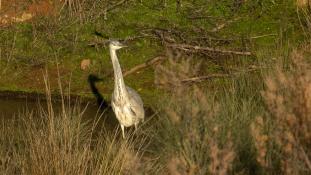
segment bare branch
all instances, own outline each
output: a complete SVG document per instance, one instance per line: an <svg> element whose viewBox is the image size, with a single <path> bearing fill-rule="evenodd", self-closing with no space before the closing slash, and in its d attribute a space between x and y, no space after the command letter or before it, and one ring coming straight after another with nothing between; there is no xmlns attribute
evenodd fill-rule
<svg viewBox="0 0 311 175"><path fill-rule="evenodd" d="M191 20L205 19L214 18L214 16L188 16L190 17L186 17Z"/></svg>
<svg viewBox="0 0 311 175"><path fill-rule="evenodd" d="M152 65L157 64L166 59L164 56L158 56L152 59L147 60L146 62L138 65L126 71L125 70L123 74L124 76L124 77L135 72L137 72L137 71L145 68Z"/></svg>
<svg viewBox="0 0 311 175"><path fill-rule="evenodd" d="M252 39L256 39L266 37L273 36L277 36L277 34L264 34L266 35L254 36L249 38Z"/></svg>
<svg viewBox="0 0 311 175"><path fill-rule="evenodd" d="M107 12L112 10L119 6L120 6L129 0L122 0L113 5L107 8L106 11Z"/></svg>
<svg viewBox="0 0 311 175"><path fill-rule="evenodd" d="M204 80L215 78L222 78L234 76L231 74L209 74L211 75L201 76L200 76L188 78L182 80L180 81L184 83L191 82L200 82Z"/></svg>
<svg viewBox="0 0 311 175"><path fill-rule="evenodd" d="M102 11L95 16L99 16L104 15L104 19L107 20L107 13L112 10L122 5L128 1L129 0L122 0L112 5L107 7L108 8L103 9L103 11Z"/></svg>
<svg viewBox="0 0 311 175"><path fill-rule="evenodd" d="M88 44L88 46L94 46L105 45L109 43L111 41L108 39L99 39L101 40L96 40ZM135 36L127 37L124 39L118 38L114 38L117 40L124 42L132 41L138 39L149 37L148 35L144 36Z"/></svg>
<svg viewBox="0 0 311 175"><path fill-rule="evenodd" d="M181 80L182 83L190 83L188 82L192 83L201 82L205 80L216 78L226 78L240 75L244 73L256 71L261 69L263 68L250 68L250 69L242 71L232 73L220 74L222 73L210 74L211 75L200 76L188 78Z"/></svg>
<svg viewBox="0 0 311 175"><path fill-rule="evenodd" d="M248 56L252 55L252 53L248 51L245 52L241 51L237 51L227 50L217 49L209 47L203 47L190 45L184 44L170 44L167 46L171 47L188 52L214 52L222 54L231 55L229 54L238 55L243 55Z"/></svg>

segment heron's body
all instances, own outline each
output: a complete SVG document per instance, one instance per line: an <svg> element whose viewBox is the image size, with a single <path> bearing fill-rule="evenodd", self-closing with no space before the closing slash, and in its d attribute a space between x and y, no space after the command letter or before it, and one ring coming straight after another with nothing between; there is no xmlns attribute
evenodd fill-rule
<svg viewBox="0 0 311 175"><path fill-rule="evenodd" d="M139 123L144 120L144 112L143 103L139 95L136 91L131 88L126 86L124 82L122 73L120 65L116 54L116 50L122 48L122 46L119 42L115 41L112 41L109 46L110 48L110 53L114 71L114 75L115 83L114 91L112 95L111 105L114 112L121 126L123 136L124 138L124 127L129 127L135 125L135 129Z"/></svg>
<svg viewBox="0 0 311 175"><path fill-rule="evenodd" d="M122 104L115 96L113 92L112 99L112 100L111 104L113 109L120 124L126 127L132 126L133 124L137 126L138 123L144 119L144 113L143 104L141 99L137 93L132 89L128 87L126 87L129 97L129 101L125 103Z"/></svg>

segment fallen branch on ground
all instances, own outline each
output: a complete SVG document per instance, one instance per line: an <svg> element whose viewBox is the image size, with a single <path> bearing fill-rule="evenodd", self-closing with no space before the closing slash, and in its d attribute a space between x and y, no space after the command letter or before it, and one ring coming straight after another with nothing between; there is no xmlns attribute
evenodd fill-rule
<svg viewBox="0 0 311 175"><path fill-rule="evenodd" d="M149 66L157 64L166 59L164 56L158 56L152 59L147 60L146 62L138 65L128 70L124 71L123 76L124 74L124 77L128 75L138 71L139 70L143 69Z"/></svg>
<svg viewBox="0 0 311 175"><path fill-rule="evenodd" d="M231 77L235 76L240 75L243 73L252 72L260 69L262 68L250 68L250 69L243 71L233 73L229 74L230 73L224 74L219 73L217 74L212 74L204 76L200 76L188 78L181 80L182 83L190 83L201 82L208 79L217 78L222 78Z"/></svg>
<svg viewBox="0 0 311 175"><path fill-rule="evenodd" d="M96 46L105 45L109 43L110 41L110 39L99 39L101 40L94 41L88 44L88 46L92 46L90 47ZM149 37L147 36L131 36L133 37L128 37L124 39L118 38L114 39L122 42L134 41L133 40Z"/></svg>
<svg viewBox="0 0 311 175"><path fill-rule="evenodd" d="M200 82L204 80L215 78L221 78L234 76L231 74L209 74L211 75L201 76L200 76L188 78L181 80L182 83L193 82Z"/></svg>
<svg viewBox="0 0 311 175"><path fill-rule="evenodd" d="M133 73L138 71L139 70L143 69L149 66L151 66L157 64L166 59L164 56L158 56L153 58L152 58L141 64L137 65L132 68L128 70L126 70L122 72L124 77L129 75ZM111 72L105 75L105 77L111 77L109 76L113 75L113 71L111 71Z"/></svg>
<svg viewBox="0 0 311 175"><path fill-rule="evenodd" d="M277 34L264 34L266 35L262 35L250 37L250 39L256 39L266 37L273 36L277 36Z"/></svg>
<svg viewBox="0 0 311 175"><path fill-rule="evenodd" d="M168 44L167 46L171 47L188 52L205 52L203 51L212 52L216 52L222 54L231 55L229 54L238 55L243 55L248 56L252 55L252 53L248 51L242 52L244 51L235 51L227 50L217 49L209 47L203 47L190 45L184 44Z"/></svg>

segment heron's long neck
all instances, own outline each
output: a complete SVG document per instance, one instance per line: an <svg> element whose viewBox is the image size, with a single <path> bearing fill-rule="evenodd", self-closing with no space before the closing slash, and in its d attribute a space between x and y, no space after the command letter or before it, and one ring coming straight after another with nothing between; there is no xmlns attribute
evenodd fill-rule
<svg viewBox="0 0 311 175"><path fill-rule="evenodd" d="M113 66L114 72L115 84L115 88L114 90L117 96L119 96L119 98L127 98L127 92L123 78L122 72L116 53L116 51L112 49L110 49L110 53Z"/></svg>

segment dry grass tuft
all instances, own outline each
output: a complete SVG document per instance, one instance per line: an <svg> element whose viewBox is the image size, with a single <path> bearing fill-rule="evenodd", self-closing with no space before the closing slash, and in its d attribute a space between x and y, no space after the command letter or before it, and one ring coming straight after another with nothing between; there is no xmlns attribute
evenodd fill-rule
<svg viewBox="0 0 311 175"><path fill-rule="evenodd" d="M310 7L311 4L309 3L311 3L310 0L296 0L296 3L297 7L302 8Z"/></svg>
<svg viewBox="0 0 311 175"><path fill-rule="evenodd" d="M61 0L61 1L63 4L62 10L65 7L67 7L68 11L69 9L70 15L74 16L73 15L78 13L81 12L82 8L82 3L85 1L83 0Z"/></svg>
<svg viewBox="0 0 311 175"><path fill-rule="evenodd" d="M168 67L163 66L159 68L157 73L159 80L164 87L172 92L173 92L171 98L164 108L164 113L169 120L165 133L171 133L166 141L166 144L172 144L173 150L170 150L167 156L167 167L169 174L178 175L187 174L191 175L198 174L227 174L231 168L235 155L230 135L228 135L223 143L220 138L219 140L221 126L216 122L218 107L217 103L211 103L209 96L200 88L196 86L186 86L180 81L183 79L193 75L198 70L199 64L193 64L189 61L182 59L175 60L171 59L167 66Z"/></svg>
<svg viewBox="0 0 311 175"><path fill-rule="evenodd" d="M233 150L233 146L232 142L228 141L230 142L226 143L225 147L221 148L219 146L212 138L210 142L211 161L210 166L209 164L209 169L212 175L224 175L228 174L228 170L231 168L233 161L235 157L235 154Z"/></svg>
<svg viewBox="0 0 311 175"><path fill-rule="evenodd" d="M268 168L269 165L266 159L268 146L267 146L269 139L268 135L263 132L264 130L264 122L262 117L257 117L255 121L251 124L251 131L255 144L256 149L257 151L257 155L256 159L257 161L262 167L267 168Z"/></svg>
<svg viewBox="0 0 311 175"><path fill-rule="evenodd" d="M15 122L10 123L6 122L2 128L4 132L1 133L0 152L1 157L0 162L0 170L1 174L56 174L135 174L145 172L141 167L144 167L141 158L143 151L139 150L143 142L130 138L124 140L115 133L101 132L98 137L93 136L92 126L81 119L83 112L63 110L60 114L52 113L42 110L39 118L30 113L19 117L21 121L17 126ZM18 127L18 134L16 127ZM10 128L15 131L9 130Z"/></svg>
<svg viewBox="0 0 311 175"><path fill-rule="evenodd" d="M182 93L182 92L187 86L182 80L195 76L198 72L200 68L200 63L195 63L189 59L179 58L174 58L176 59L169 58L168 60L168 64L166 65L160 65L156 67L155 84L169 91L174 92L174 94L178 94Z"/></svg>
<svg viewBox="0 0 311 175"><path fill-rule="evenodd" d="M144 153L142 149L146 139L142 137L138 138L130 136L126 139L121 138L117 131L112 131L108 132L103 127L101 131L95 131L98 118L93 122L85 121L82 116L85 110L80 110L80 107L69 105L63 99L61 109L55 109L52 102L48 83L46 81L47 99L47 108L39 107L39 113L27 112L18 116L16 120L2 121L0 128L0 174L42 174L46 175L81 174L128 174L151 173L153 169L146 170L141 168L150 163L148 161L142 162L141 159Z"/></svg>
<svg viewBox="0 0 311 175"><path fill-rule="evenodd" d="M300 50L293 51L291 58L292 63L289 71L285 71L279 67L275 76L271 76L267 78L266 83L267 88L263 93L268 109L275 122L275 130L273 134L273 137L281 150L281 155L280 155L282 169L284 174L300 174L311 173L311 116L310 118L311 110L311 64L307 58L310 58L310 44Z"/></svg>

